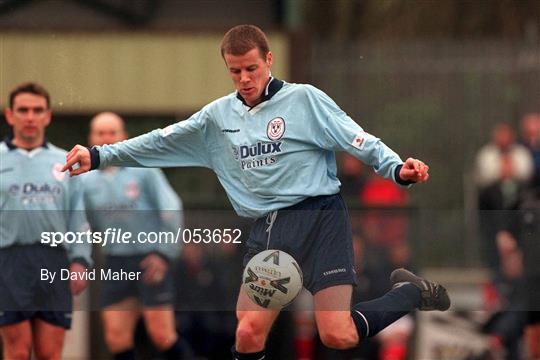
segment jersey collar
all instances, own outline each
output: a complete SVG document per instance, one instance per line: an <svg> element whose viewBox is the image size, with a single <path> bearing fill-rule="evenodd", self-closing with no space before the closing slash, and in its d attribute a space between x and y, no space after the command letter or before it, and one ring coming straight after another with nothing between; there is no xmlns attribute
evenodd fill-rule
<svg viewBox="0 0 540 360"><path fill-rule="evenodd" d="M267 85L264 92L264 95L259 103L253 106L249 106L245 101L238 91L236 92L236 96L243 104L245 106L251 109L252 109L257 106L264 102L269 100L283 87L284 83L284 82L276 78L272 77L270 77Z"/></svg>
<svg viewBox="0 0 540 360"><path fill-rule="evenodd" d="M5 143L9 150L15 150L19 148L14 144L13 143L13 136L7 136L4 140ZM40 147L46 148L47 150L48 146L48 141L45 137L45 139L43 143ZM34 150L35 149L31 149L30 151Z"/></svg>

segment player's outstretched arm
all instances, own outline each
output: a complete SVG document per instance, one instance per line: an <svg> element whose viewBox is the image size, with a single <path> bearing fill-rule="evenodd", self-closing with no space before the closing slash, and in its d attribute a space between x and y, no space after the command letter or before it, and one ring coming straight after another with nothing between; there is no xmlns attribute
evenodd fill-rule
<svg viewBox="0 0 540 360"><path fill-rule="evenodd" d="M399 177L403 180L409 181L417 183L421 183L426 182L429 178L429 166L420 160L412 158L408 158L403 165L399 172Z"/></svg>
<svg viewBox="0 0 540 360"><path fill-rule="evenodd" d="M89 149L81 145L77 145L66 155L66 163L63 167L61 171L63 172L69 170L70 176L75 176L87 172L91 169L91 158Z"/></svg>

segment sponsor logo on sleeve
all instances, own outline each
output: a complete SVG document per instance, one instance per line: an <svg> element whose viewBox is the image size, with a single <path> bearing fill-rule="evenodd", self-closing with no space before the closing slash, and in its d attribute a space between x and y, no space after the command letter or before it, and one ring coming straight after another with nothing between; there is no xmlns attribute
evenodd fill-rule
<svg viewBox="0 0 540 360"><path fill-rule="evenodd" d="M352 146L360 150L361 150L364 148L365 142L365 138L359 134L357 134L351 143Z"/></svg>

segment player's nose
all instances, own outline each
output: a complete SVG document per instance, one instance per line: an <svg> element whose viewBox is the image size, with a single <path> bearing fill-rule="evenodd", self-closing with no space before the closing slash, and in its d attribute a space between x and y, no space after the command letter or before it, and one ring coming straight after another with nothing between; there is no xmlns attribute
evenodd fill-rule
<svg viewBox="0 0 540 360"><path fill-rule="evenodd" d="M248 72L246 71L242 71L240 75L240 82L244 83L249 82L250 78L249 80Z"/></svg>
<svg viewBox="0 0 540 360"><path fill-rule="evenodd" d="M36 113L35 115L34 111L30 110L25 114L25 117L24 117L27 122L32 122L36 117Z"/></svg>

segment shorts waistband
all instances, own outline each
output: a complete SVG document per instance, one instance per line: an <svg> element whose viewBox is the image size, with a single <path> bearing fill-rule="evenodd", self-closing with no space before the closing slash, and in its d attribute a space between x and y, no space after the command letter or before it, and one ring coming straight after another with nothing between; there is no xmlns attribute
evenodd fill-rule
<svg viewBox="0 0 540 360"><path fill-rule="evenodd" d="M256 220L266 219L269 214L275 211L282 212L280 211L299 210L309 209L312 204L329 199L337 198L341 199L341 195L339 192L335 194L312 196L308 197L293 205L283 208L268 212L268 213L261 217Z"/></svg>

